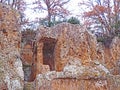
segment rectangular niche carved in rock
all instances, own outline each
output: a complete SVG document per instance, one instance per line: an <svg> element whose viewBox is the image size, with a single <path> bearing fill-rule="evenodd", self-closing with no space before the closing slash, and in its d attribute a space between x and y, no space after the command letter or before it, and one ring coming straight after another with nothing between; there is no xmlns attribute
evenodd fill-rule
<svg viewBox="0 0 120 90"><path fill-rule="evenodd" d="M45 65L49 65L51 71L55 70L55 65L54 54L55 56L54 51L56 43L57 40L56 40L52 38L44 38L43 41L43 64Z"/></svg>

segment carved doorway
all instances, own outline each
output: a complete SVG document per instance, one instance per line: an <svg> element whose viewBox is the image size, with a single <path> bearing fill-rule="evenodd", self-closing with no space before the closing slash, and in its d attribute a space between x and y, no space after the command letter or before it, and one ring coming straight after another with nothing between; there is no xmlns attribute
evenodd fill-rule
<svg viewBox="0 0 120 90"><path fill-rule="evenodd" d="M55 55L54 50L55 52L55 47L57 40L52 38L44 38L42 39L43 43L43 64L45 65L49 65L51 71L55 70Z"/></svg>

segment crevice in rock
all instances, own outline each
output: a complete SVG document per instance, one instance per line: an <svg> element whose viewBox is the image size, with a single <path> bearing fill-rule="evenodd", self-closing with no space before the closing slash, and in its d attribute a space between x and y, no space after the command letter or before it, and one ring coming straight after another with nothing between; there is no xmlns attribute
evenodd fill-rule
<svg viewBox="0 0 120 90"><path fill-rule="evenodd" d="M31 74L31 65L25 65L23 64L24 77L24 81L30 81L30 80L31 76L30 78Z"/></svg>

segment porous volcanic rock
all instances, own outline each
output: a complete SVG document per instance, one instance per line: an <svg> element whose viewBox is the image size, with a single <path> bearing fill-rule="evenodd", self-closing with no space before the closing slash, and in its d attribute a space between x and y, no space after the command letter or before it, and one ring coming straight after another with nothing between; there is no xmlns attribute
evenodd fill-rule
<svg viewBox="0 0 120 90"><path fill-rule="evenodd" d="M102 44L97 42L96 37L88 31L87 30L86 28L79 25L74 25L66 23L61 23L63 24L60 24L50 28L46 27L40 27L37 33L36 40L34 43L34 52L35 50L34 57L33 67L33 72L35 71L34 75L33 76L35 80L36 90L88 90L113 90L111 89L119 90L120 86L120 75L118 75L120 72L120 43L120 39L117 37L114 38L110 44L108 48ZM42 69L44 68L43 65L49 65L50 69L50 71L46 72L43 73Z"/></svg>
<svg viewBox="0 0 120 90"><path fill-rule="evenodd" d="M116 75L119 74L119 67L118 63L120 59L120 39L117 37L115 37L112 41L110 45L110 47L106 47L102 44L97 42L95 35L91 34L86 28L79 25L75 25L66 23L61 23L63 24L60 24L50 28L46 27L40 27L38 31L35 39L36 39L34 50L35 52L36 50L36 54L34 54L34 63L36 66L36 73L41 73L40 67L41 69L41 64L49 65L50 67L50 69L53 68L52 70L61 71L62 71L67 62L71 59L71 58L75 60L77 58L81 63L83 65L89 66L91 61L98 61L104 65L105 65L106 69L107 67L111 73ZM53 48L53 50L51 49L50 51L50 48ZM46 52L47 50L50 52ZM45 55L44 53L45 52Z"/></svg>
<svg viewBox="0 0 120 90"><path fill-rule="evenodd" d="M19 28L20 30L19 23L19 16L18 12L6 5L0 4L0 90L23 90L23 84L24 76L22 68L22 63L20 59L20 35Z"/></svg>
<svg viewBox="0 0 120 90"><path fill-rule="evenodd" d="M110 74L108 70L102 65L95 62L90 62L93 64L90 66L82 66L80 63L79 65L71 64L70 65L68 64L65 66L63 71L61 72L59 72L53 71L42 74L38 74L36 78L34 84L35 82L35 90L69 90L67 89L72 90L110 90L114 89L115 90L119 90L120 86L120 76L118 75L119 76L114 76Z"/></svg>
<svg viewBox="0 0 120 90"><path fill-rule="evenodd" d="M119 37L115 37L110 44L109 47L105 47L103 44L99 43L98 42L97 50L98 60L108 68L111 73L115 75L119 75L120 73L120 38Z"/></svg>
<svg viewBox="0 0 120 90"><path fill-rule="evenodd" d="M40 64L44 64L44 63L49 65L51 69L51 66L54 65L54 66L53 70L60 71L62 71L64 67L70 58L78 58L83 65L88 65L91 60L96 60L97 58L97 42L94 36L86 30L87 29L78 25L75 25L64 23L61 24L57 25L54 27L49 28L45 27L40 27L37 33L36 40L36 44L35 44L37 48L35 48L37 52L35 57L36 59L34 63L34 64L36 63L37 64L36 67L38 70L37 66L40 70ZM50 49L50 45L53 46L54 49L50 51L50 53L47 52L44 54L42 53L46 50L48 50ZM45 56L49 56L49 60L46 60L45 62L44 58ZM45 63L46 61L51 62L49 63ZM48 41L48 47L46 44ZM44 49L45 46L48 49ZM41 73L40 71L37 73ZM52 53L53 51L53 54L50 54ZM52 60L53 58L53 62ZM52 62L54 63L51 63Z"/></svg>

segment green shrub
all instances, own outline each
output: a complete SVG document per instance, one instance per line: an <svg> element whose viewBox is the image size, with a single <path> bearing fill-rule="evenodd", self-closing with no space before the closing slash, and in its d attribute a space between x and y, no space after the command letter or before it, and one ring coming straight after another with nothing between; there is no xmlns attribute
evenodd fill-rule
<svg viewBox="0 0 120 90"><path fill-rule="evenodd" d="M80 24L80 21L75 17L70 17L72 18L68 19L68 23L75 24Z"/></svg>

